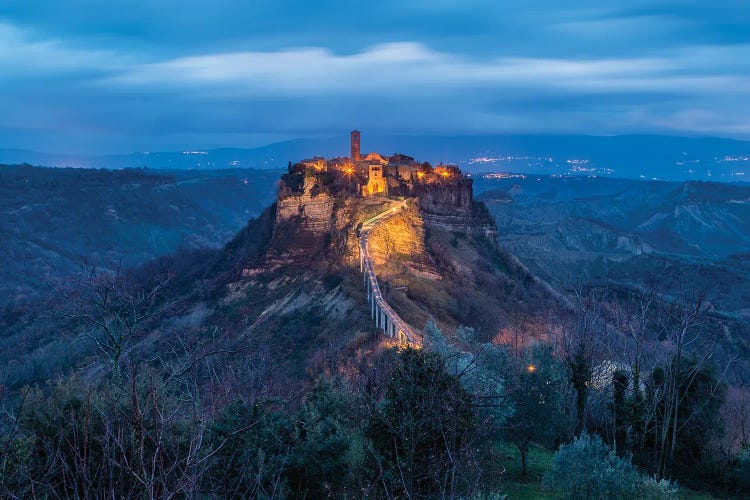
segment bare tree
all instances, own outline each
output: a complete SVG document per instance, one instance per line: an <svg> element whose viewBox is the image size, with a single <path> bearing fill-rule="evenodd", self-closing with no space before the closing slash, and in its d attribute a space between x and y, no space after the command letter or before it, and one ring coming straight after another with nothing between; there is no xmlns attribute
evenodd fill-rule
<svg viewBox="0 0 750 500"><path fill-rule="evenodd" d="M725 403L722 409L722 416L727 426L731 431L726 437L722 447L722 451L727 459L733 458L742 450L750 446L750 388L745 384L737 384L729 389Z"/></svg>
<svg viewBox="0 0 750 500"><path fill-rule="evenodd" d="M98 351L112 367L113 378L119 378L121 360L133 338L146 321L152 314L160 293L167 283L169 278L145 282L129 278L119 265L112 271L103 269L97 266L84 263L81 275L63 287L58 288L60 301L59 306L62 316L71 321L72 325L93 341Z"/></svg>
<svg viewBox="0 0 750 500"><path fill-rule="evenodd" d="M661 428L656 434L659 439L659 457L657 465L657 472L662 478L666 475L669 467L673 464L681 430L698 412L686 416L681 414L681 407L688 395L697 375L705 368L713 357L716 340L716 326L711 317L712 305L706 298L705 292L681 295L668 301L659 318L660 333L672 352L672 358L664 373L664 378L660 388L661 394ZM711 389L709 396L713 397L718 391L729 364L727 364L723 374ZM689 356L694 360L688 366L686 362Z"/></svg>

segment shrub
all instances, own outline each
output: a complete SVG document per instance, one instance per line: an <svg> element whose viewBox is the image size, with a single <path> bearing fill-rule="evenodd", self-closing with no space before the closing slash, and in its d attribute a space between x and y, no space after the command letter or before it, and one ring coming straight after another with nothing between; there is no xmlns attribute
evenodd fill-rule
<svg viewBox="0 0 750 500"><path fill-rule="evenodd" d="M641 474L629 459L618 457L613 450L598 437L583 434L569 444L562 446L554 456L551 470L544 476L543 483L544 487L552 490L562 498L610 499L615 498L674 498L677 488L675 484L665 480L659 481Z"/></svg>
<svg viewBox="0 0 750 500"><path fill-rule="evenodd" d="M322 378L312 389L300 411L296 415L295 433L293 454L290 459L288 469L285 474L292 496L303 498L318 498L346 496L356 490L356 484L360 477L369 475L369 471L363 469L366 456L365 439L358 427L359 422L355 413L351 393L335 386L331 381Z"/></svg>
<svg viewBox="0 0 750 500"><path fill-rule="evenodd" d="M739 491L746 492L750 492L750 448L745 448L738 456L732 472L732 478L735 484L735 486Z"/></svg>

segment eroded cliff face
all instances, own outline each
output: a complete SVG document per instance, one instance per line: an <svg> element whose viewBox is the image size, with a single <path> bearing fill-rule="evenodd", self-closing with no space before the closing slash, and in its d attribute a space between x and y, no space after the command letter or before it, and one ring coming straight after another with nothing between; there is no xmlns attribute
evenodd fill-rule
<svg viewBox="0 0 750 500"><path fill-rule="evenodd" d="M425 248L425 226L422 214L417 203L412 201L406 209L393 216L373 229L370 233L371 255L376 266L388 265L396 270L401 266L408 266L412 271L423 272L429 272L431 262Z"/></svg>
<svg viewBox="0 0 750 500"><path fill-rule="evenodd" d="M357 266L359 253L356 227L364 220L388 208L393 202L382 196L362 197L337 192L326 173L312 173L308 171L288 174L282 177L277 200L276 218L265 264L266 269L288 265L316 266L337 263L350 267ZM497 234L494 222L482 205L473 201L471 180L463 178L453 181L417 185L415 191L416 197L409 201L408 208L377 227L372 234L373 256L379 264L408 265L412 271L424 274L433 274L425 243L427 230L435 229L481 235L495 242Z"/></svg>
<svg viewBox="0 0 750 500"><path fill-rule="evenodd" d="M277 222L282 223L292 219L299 218L303 230L319 233L327 231L331 228L331 217L333 213L334 196L323 190L314 177L304 178L302 193L298 193L280 190L277 202Z"/></svg>
<svg viewBox="0 0 750 500"><path fill-rule="evenodd" d="M268 252L266 266L271 268L283 265L303 264L311 261L325 250L328 242L327 237L334 223L334 211L335 197L324 189L317 178L313 176L305 176L297 189L293 189L286 179L282 179L277 199L276 217Z"/></svg>
<svg viewBox="0 0 750 500"><path fill-rule="evenodd" d="M441 183L415 184L414 191L420 203L420 207L422 211L433 215L470 216L471 214L473 198L472 179L461 178L449 182Z"/></svg>
<svg viewBox="0 0 750 500"><path fill-rule="evenodd" d="M358 242L355 229L359 223L377 213L388 208L388 201L380 197L364 198L333 192L327 184L325 174L315 175L308 175L301 178L286 176L282 179L277 201L276 217L268 252L265 267L295 266L318 267L333 264L343 264L351 267L359 265Z"/></svg>

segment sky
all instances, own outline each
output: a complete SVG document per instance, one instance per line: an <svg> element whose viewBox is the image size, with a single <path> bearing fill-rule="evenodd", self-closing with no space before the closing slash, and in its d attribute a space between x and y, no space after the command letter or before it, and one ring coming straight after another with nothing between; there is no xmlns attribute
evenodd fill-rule
<svg viewBox="0 0 750 500"><path fill-rule="evenodd" d="M0 5L0 148L21 148L45 152L112 153L257 146L291 138L336 135L356 127L366 133L424 135L571 133L605 135L633 133L714 136L750 139L750 2L746 0L609 1L605 0L409 0L348 1L160 0L1 0Z"/></svg>

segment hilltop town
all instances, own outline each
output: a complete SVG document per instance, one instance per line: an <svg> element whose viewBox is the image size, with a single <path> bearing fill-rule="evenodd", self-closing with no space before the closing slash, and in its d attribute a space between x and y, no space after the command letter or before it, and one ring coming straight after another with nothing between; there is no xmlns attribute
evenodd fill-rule
<svg viewBox="0 0 750 500"><path fill-rule="evenodd" d="M373 152L363 156L360 147L361 133L355 129L351 133L350 156L333 158L316 157L289 164L289 170L280 180L275 211L275 222L265 264L262 269L244 270L246 275L294 264L307 265L324 262L320 255L333 255L352 266L357 266L360 253L357 233L371 218L388 210L398 210L402 215L392 218L375 232L387 231L389 244L419 260L425 255L424 232L427 227L463 233L477 232L494 241L497 234L496 227L483 204L473 202L472 179L465 175L454 165L431 165L400 153L389 156ZM382 257L376 252L376 261L389 261L391 257Z"/></svg>
<svg viewBox="0 0 750 500"><path fill-rule="evenodd" d="M361 154L361 133L356 130L351 132L350 156L332 158L314 157L289 165L289 174L284 176L280 198L293 193L309 192L313 197L325 188L332 194L348 194L354 196L408 197L418 195L420 186L432 185L437 186L470 187L472 181L464 175L457 166L440 164L434 167L427 162L418 162L413 157L399 153L389 156L374 152L365 155ZM470 198L463 202L470 204Z"/></svg>

